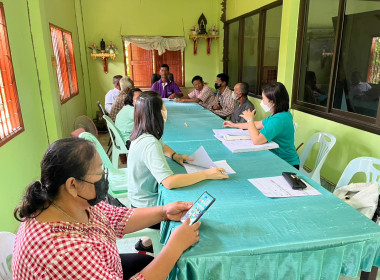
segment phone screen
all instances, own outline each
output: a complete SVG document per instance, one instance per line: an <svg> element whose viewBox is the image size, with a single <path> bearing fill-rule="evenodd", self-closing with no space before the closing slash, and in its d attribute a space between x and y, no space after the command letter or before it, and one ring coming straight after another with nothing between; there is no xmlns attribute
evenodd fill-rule
<svg viewBox="0 0 380 280"><path fill-rule="evenodd" d="M211 196L208 192L204 192L193 205L188 211L181 219L182 224L189 216L190 220L190 225L191 225L199 220L200 218L210 206L214 203L215 199L215 198Z"/></svg>

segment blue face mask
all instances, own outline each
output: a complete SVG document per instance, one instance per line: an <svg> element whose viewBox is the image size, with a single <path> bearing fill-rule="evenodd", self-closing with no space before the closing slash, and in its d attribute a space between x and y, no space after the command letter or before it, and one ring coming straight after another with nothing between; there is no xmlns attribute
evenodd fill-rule
<svg viewBox="0 0 380 280"><path fill-rule="evenodd" d="M109 173L105 173L100 180L94 183L90 182L87 181L82 179L78 179L78 180L89 183L94 185L96 194L96 197L92 199L87 199L79 195L77 196L85 200L89 203L90 206L94 206L100 202L105 200L109 189L108 174Z"/></svg>

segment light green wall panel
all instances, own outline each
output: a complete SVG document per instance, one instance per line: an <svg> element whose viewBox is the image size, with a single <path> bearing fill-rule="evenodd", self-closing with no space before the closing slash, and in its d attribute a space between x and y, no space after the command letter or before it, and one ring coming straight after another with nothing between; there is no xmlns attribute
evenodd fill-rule
<svg viewBox="0 0 380 280"><path fill-rule="evenodd" d="M86 96L83 75L82 63L80 49L77 22L76 4L78 5L75 0L37 0L33 1L29 1L30 6L32 29L37 60L37 66L39 70L40 76L43 99L46 115L50 140L53 141L63 137L69 136L73 129L74 120L77 116L86 114ZM53 54L49 24L50 23L68 31L72 33L74 52L78 82L79 94L63 104L60 103L59 92L56 71L53 67L51 61Z"/></svg>
<svg viewBox="0 0 380 280"><path fill-rule="evenodd" d="M321 176L334 183L337 183L344 169L351 159L362 156L368 156L380 158L380 135L374 134L331 121L298 111L292 110L295 122L299 125L296 134L296 145L307 142L310 137L315 133L321 131L326 131L336 136L337 142L327 159L321 171ZM283 82L291 95L292 91L297 35L299 6L299 0L283 0L283 6L279 60L278 81ZM253 1L229 0L227 3L227 18L230 19L249 12L275 1ZM261 119L266 116L259 105L260 101L255 99L254 104L257 110L257 119Z"/></svg>
<svg viewBox="0 0 380 280"><path fill-rule="evenodd" d="M191 79L196 75L200 75L213 86L216 76L221 68L222 50L218 44L222 44L222 40L212 41L211 54L207 56L206 49L206 43L203 39L198 41L198 54L193 56L193 42L188 39L191 27L196 24L200 15L204 13L208 21L207 30L214 24L219 25L221 10L220 1L214 0L207 1L197 0L190 1L178 0L167 0L163 2L151 0L140 1L126 0L114 0L106 3L100 0L82 0L82 6L85 40L87 48L94 41L99 46L101 38L105 39L107 46L110 40L118 46L118 53L115 60L109 62L109 74L104 73L101 59L93 60L88 58L88 64L91 93L92 117L97 109L96 103L97 99L104 105L104 96L112 87L112 77L117 74L124 75L125 73L123 48L121 36L125 35L146 36L185 36L187 43L185 51L185 74L186 86L191 86ZM90 50L87 49L87 56L90 57Z"/></svg>
<svg viewBox="0 0 380 280"><path fill-rule="evenodd" d="M0 231L16 231L19 223L13 218L13 211L21 199L25 188L31 181L39 178L40 169L39 165L48 144L46 130L42 110L41 100L37 74L29 26L27 6L25 0L3 0L5 14L16 83L25 130L0 148L0 174L1 178L0 189L0 210L1 214Z"/></svg>

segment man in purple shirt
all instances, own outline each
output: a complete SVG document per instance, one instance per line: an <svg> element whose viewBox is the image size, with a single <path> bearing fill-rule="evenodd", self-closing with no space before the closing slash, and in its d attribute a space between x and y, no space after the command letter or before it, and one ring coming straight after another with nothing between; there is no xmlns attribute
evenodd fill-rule
<svg viewBox="0 0 380 280"><path fill-rule="evenodd" d="M160 67L160 71L159 71L161 78L160 80L152 84L151 90L156 92L160 94L162 98L167 98L172 99L182 97L183 95L180 90L178 86L174 81L170 81L168 78L169 70L169 66L166 64L162 64Z"/></svg>

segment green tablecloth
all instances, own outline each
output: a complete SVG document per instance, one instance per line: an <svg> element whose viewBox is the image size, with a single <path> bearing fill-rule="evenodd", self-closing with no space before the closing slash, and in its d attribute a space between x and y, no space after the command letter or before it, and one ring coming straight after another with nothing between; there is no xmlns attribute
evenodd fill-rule
<svg viewBox="0 0 380 280"><path fill-rule="evenodd" d="M166 143L179 153L191 154L202 144L213 160L226 160L237 173L222 181L205 181L185 188L169 190L160 185L159 205L163 205L177 200L194 201L206 190L217 200L201 219L200 241L182 255L171 276L174 280L176 272L179 279L338 279L340 272L349 276L357 276L359 269L369 271L373 265L380 266L380 227L340 200L316 183L307 178L308 182L321 192L322 196L316 196L272 199L266 197L246 179L280 175L284 171L298 171L269 151L233 154L220 142L214 139L195 139L197 135L192 135L192 142L181 138L186 127L178 128L174 136L165 125ZM187 119L191 121L199 116L197 110L190 107L183 111L177 110L187 106L177 107L168 106L169 118L177 117L177 111L180 116L188 114ZM167 241L171 232L181 223L175 222L165 222L162 226L162 241ZM172 161L167 160L175 173L186 173L185 169ZM212 134L212 128L205 119L204 127L208 127ZM204 128L202 135L207 133ZM166 124L172 124L172 119Z"/></svg>

